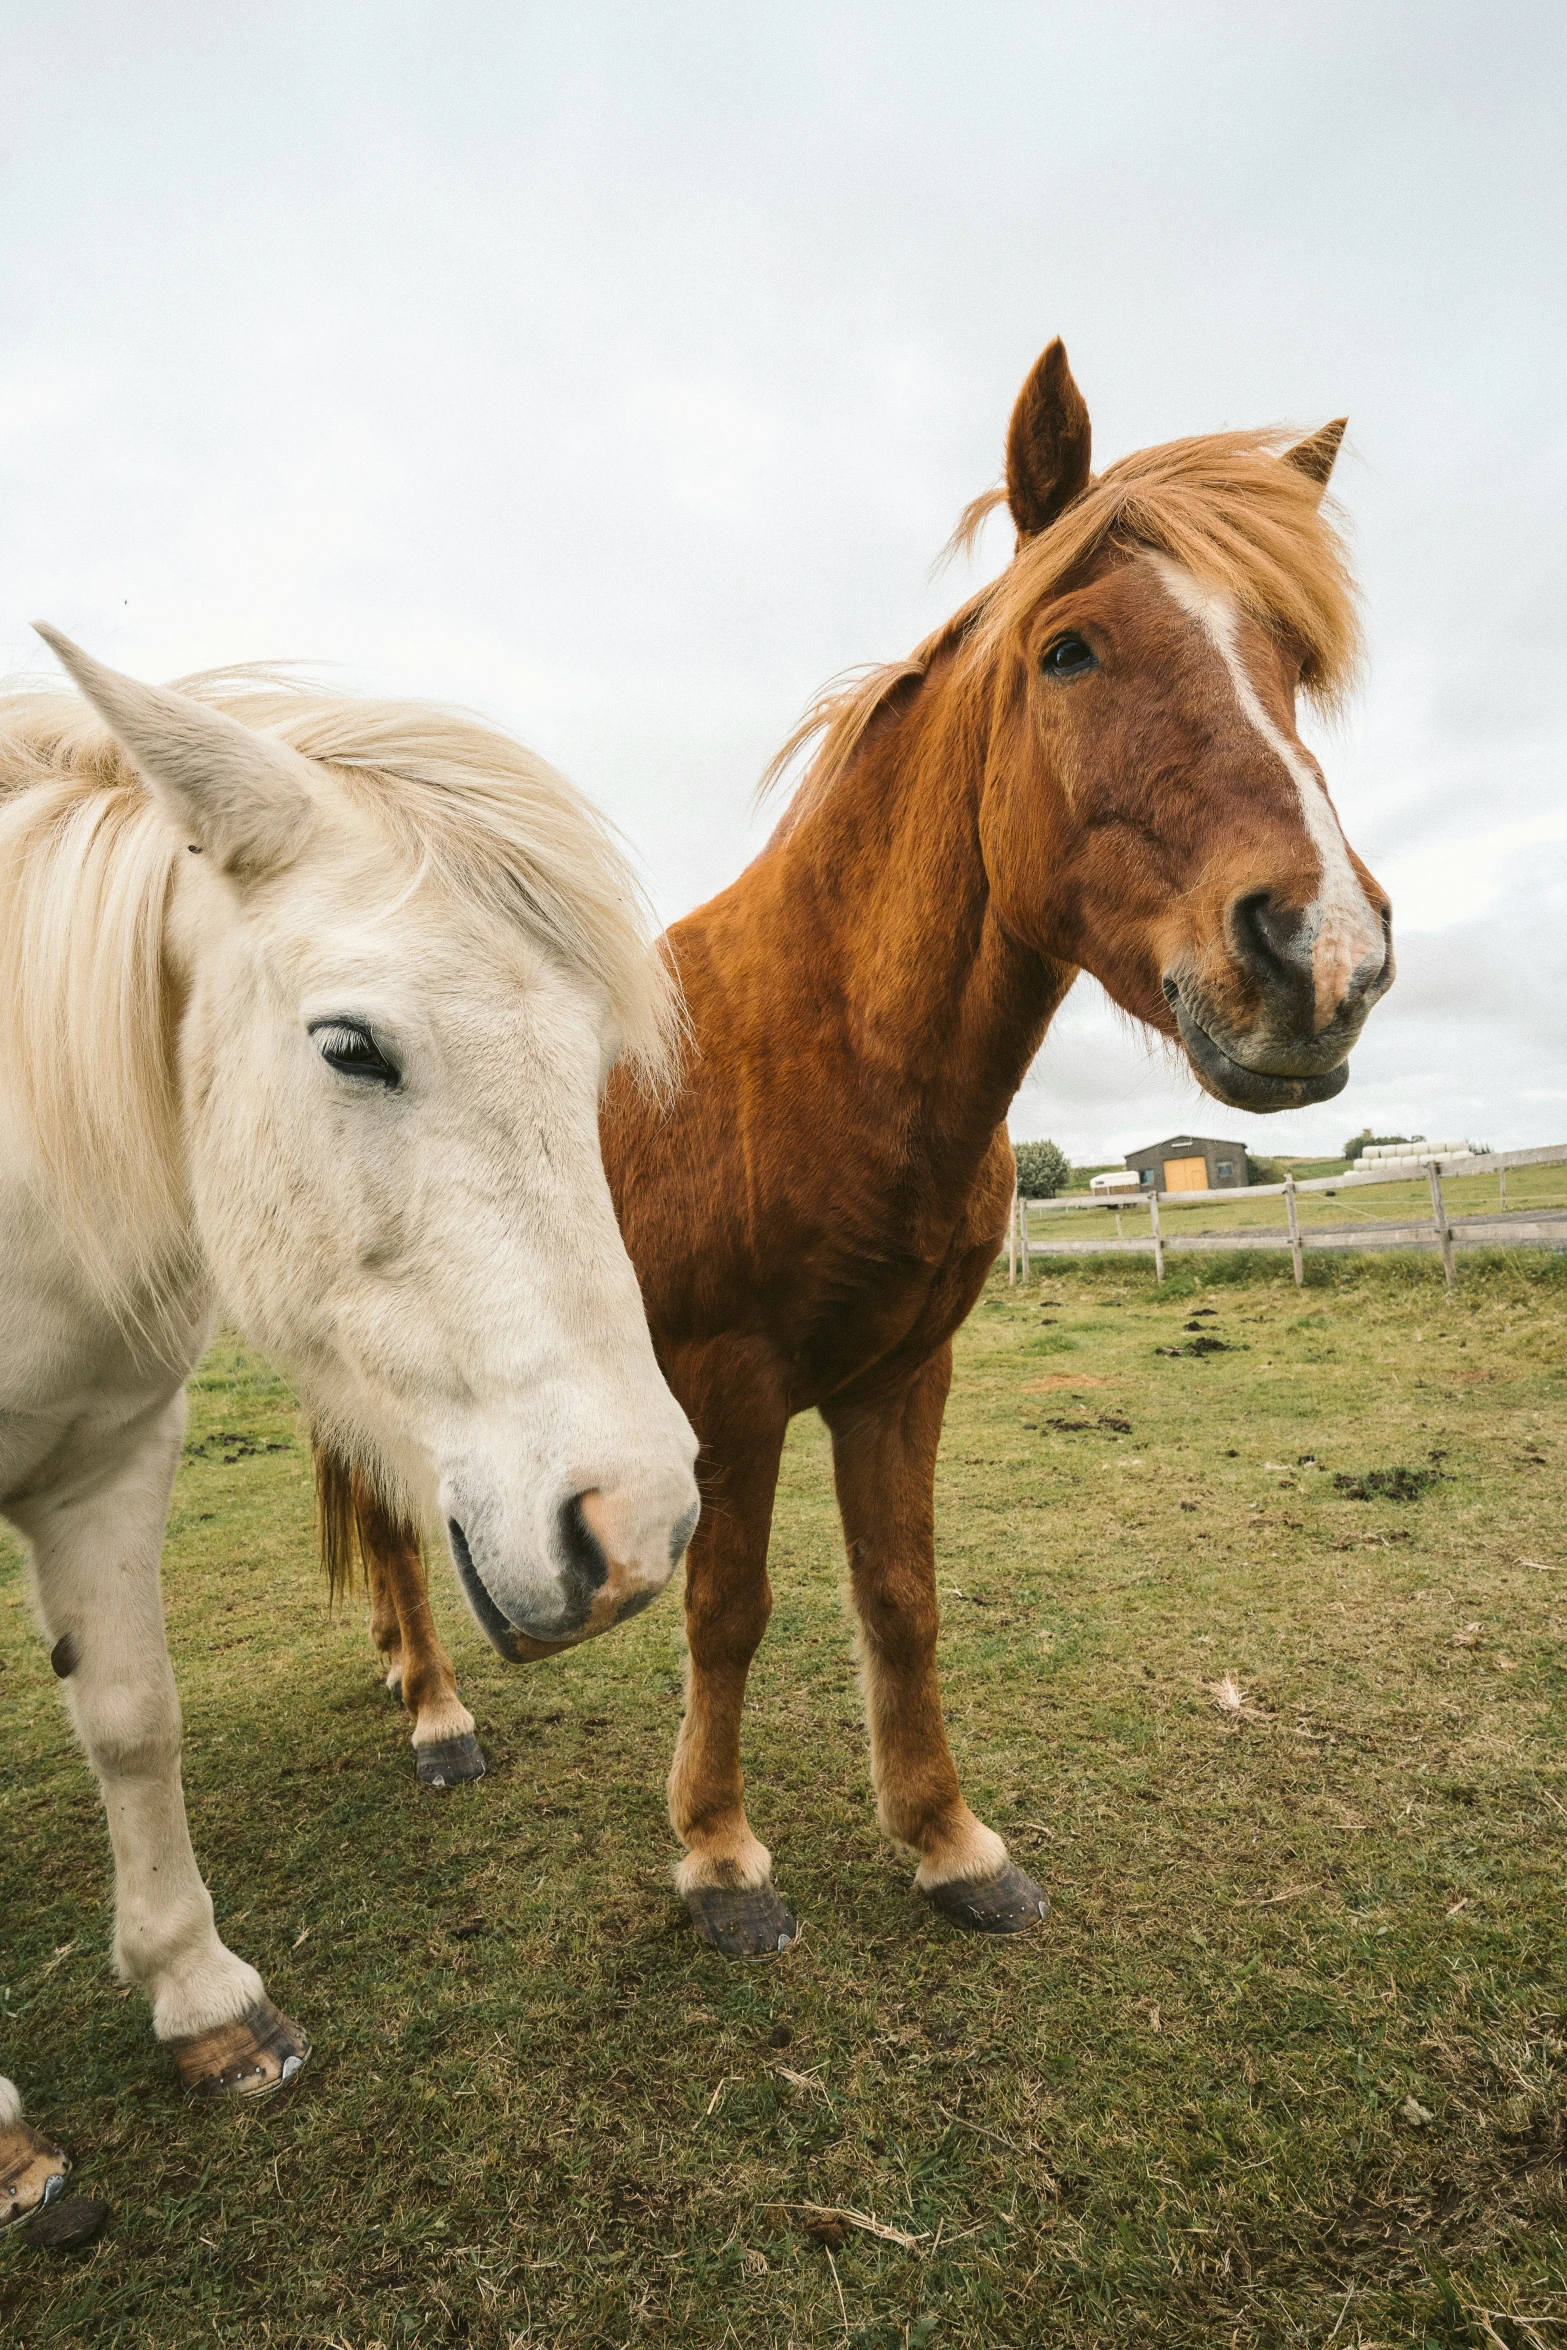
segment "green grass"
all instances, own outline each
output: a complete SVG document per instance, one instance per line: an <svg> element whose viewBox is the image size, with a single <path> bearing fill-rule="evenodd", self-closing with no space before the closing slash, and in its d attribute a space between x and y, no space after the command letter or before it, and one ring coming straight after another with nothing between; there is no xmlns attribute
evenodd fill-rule
<svg viewBox="0 0 1567 2350"><path fill-rule="evenodd" d="M1162 1293L1142 1259L1070 1261L1024 1294L994 1283L962 1337L938 1495L946 1705L967 1793L1051 1890L1051 1923L1032 1939L973 1942L925 1911L873 1821L823 1432L802 1420L787 1449L771 1567L778 1601L747 1714L751 1814L806 1931L782 1962L741 1969L695 1943L673 1898L661 1783L681 1706L677 1602L568 1659L509 1671L485 1648L441 1573L435 1598L493 1764L486 1783L441 1800L416 1790L403 1723L378 1688L358 1611L330 1622L312 1563L309 1468L288 1390L230 1343L201 1367L165 1569L195 1837L226 1934L315 2035L318 2055L293 2096L250 2112L187 2105L134 1997L108 1981L105 1837L28 1609L17 1551L0 1552L0 1895L8 1934L0 2057L116 2216L97 2247L71 2258L0 2246L0 2331L9 2345L376 2344L958 2347L1558 2344L1567 2325L1563 1919L1562 1399L1567 1379L1567 1265L1526 1254L1465 1263L1456 1300L1428 1262L1318 1259L1303 1297L1272 1258L1180 1259ZM912 2250L850 2228L836 2247L810 2234L808 2205L854 2208L919 2238ZM1356 1500L1334 1482L1398 1468L1441 1473L1417 1501ZM1230 1351L1173 1355L1198 1307ZM1210 1691L1234 1673L1247 1710L1223 1712Z"/></svg>

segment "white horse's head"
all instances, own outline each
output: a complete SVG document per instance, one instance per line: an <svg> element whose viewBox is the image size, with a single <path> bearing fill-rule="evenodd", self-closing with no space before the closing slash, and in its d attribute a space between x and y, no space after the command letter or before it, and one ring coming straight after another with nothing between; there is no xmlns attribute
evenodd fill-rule
<svg viewBox="0 0 1567 2350"><path fill-rule="evenodd" d="M607 1070L628 1049L654 1077L671 1048L674 996L637 923L635 886L604 828L564 781L506 737L452 713L273 689L156 690L102 667L50 629L41 631L144 780L170 833L163 952L172 973L184 1184L216 1291L246 1334L293 1373L317 1424L394 1504L443 1522L474 1613L504 1653L591 1636L657 1595L687 1545L697 1517L693 1432L661 1378L601 1164L596 1109Z"/></svg>

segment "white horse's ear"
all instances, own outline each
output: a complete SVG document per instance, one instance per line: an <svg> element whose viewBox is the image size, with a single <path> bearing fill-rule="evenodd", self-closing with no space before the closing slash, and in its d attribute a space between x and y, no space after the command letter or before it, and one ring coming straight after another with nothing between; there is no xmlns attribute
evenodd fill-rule
<svg viewBox="0 0 1567 2350"><path fill-rule="evenodd" d="M1304 474L1325 492L1347 427L1347 418L1338 418L1283 452L1283 461Z"/></svg>
<svg viewBox="0 0 1567 2350"><path fill-rule="evenodd" d="M186 695L131 679L97 662L50 625L33 624L140 771L172 823L237 878L251 879L286 862L297 850L313 814L309 762L277 741Z"/></svg>

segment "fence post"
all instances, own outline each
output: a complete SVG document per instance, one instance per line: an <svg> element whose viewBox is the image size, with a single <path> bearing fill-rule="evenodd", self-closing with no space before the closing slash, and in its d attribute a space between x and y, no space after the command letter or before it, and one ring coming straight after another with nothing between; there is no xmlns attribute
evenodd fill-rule
<svg viewBox="0 0 1567 2350"><path fill-rule="evenodd" d="M1008 1242L1008 1269L1009 1286L1015 1287L1017 1283L1017 1238L1018 1220L1017 1216L1018 1194L1015 1180L1009 1213Z"/></svg>
<svg viewBox="0 0 1567 2350"><path fill-rule="evenodd" d="M1446 1217L1440 1177L1435 1159L1427 1162L1436 1238L1441 1252L1447 1289L1451 1292L1457 1286L1451 1230Z"/></svg>
<svg viewBox="0 0 1567 2350"><path fill-rule="evenodd" d="M1505 1212L1507 1203L1507 1171L1504 1166L1499 1172L1500 1196L1500 1209Z"/></svg>
<svg viewBox="0 0 1567 2350"><path fill-rule="evenodd" d="M1122 1220L1122 1210L1118 1204L1115 1208L1116 1233L1119 1241L1123 1233Z"/></svg>
<svg viewBox="0 0 1567 2350"><path fill-rule="evenodd" d="M1156 1283L1162 1284L1164 1276L1164 1258L1159 1216L1159 1195L1156 1187L1151 1195L1150 1201L1156 1277Z"/></svg>
<svg viewBox="0 0 1567 2350"><path fill-rule="evenodd" d="M1020 1196L1019 1201L1021 1275L1022 1286L1028 1287L1030 1280L1030 1269L1029 1200Z"/></svg>
<svg viewBox="0 0 1567 2350"><path fill-rule="evenodd" d="M1294 1279L1297 1288L1303 1287L1303 1271L1302 1250L1295 1193L1295 1180L1292 1172L1287 1172L1285 1179L1285 1197Z"/></svg>

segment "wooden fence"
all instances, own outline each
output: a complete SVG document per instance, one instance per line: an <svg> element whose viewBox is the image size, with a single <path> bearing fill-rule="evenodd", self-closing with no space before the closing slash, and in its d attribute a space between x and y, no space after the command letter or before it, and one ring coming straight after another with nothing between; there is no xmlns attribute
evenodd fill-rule
<svg viewBox="0 0 1567 2350"><path fill-rule="evenodd" d="M1163 1281L1165 1254L1242 1249L1289 1250L1296 1286L1303 1285L1306 1250L1431 1247L1441 1255L1448 1288L1456 1283L1455 1252L1464 1248L1526 1245L1567 1248L1567 1207L1507 1208L1507 1173L1514 1169L1567 1166L1567 1144L1511 1152L1444 1154L1413 1163L1385 1162L1358 1172L1272 1185L1162 1194L1155 1190L1102 1199L1023 1200L1015 1194L1007 1246L1010 1281L1028 1280L1031 1255L1152 1254L1158 1281ZM1390 1182L1408 1183L1424 1172L1430 1191L1430 1215L1336 1224L1302 1224L1296 1203L1303 1195L1334 1195ZM1161 1227L1161 1206L1184 1209L1205 1204L1252 1202L1266 1198L1282 1198L1286 1221L1282 1228L1244 1227L1200 1234L1171 1232ZM1499 1179L1497 1212L1450 1216L1444 1203L1443 1180L1494 1175ZM1074 1215L1115 1215L1116 1237L1076 1239L1044 1237L1030 1230L1030 1212L1064 1221ZM1125 1236L1123 1215L1149 1214L1149 1233Z"/></svg>

